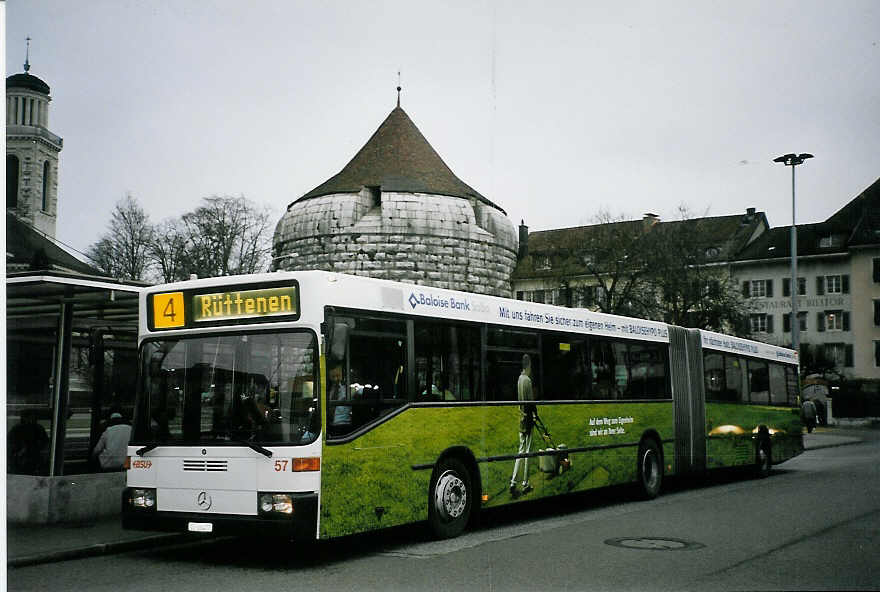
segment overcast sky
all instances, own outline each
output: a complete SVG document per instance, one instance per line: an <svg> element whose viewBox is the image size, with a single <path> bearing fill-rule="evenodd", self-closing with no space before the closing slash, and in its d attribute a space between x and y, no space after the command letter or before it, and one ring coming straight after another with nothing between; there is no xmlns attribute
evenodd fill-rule
<svg viewBox="0 0 880 592"><path fill-rule="evenodd" d="M506 210L515 225L522 219L534 230L589 224L600 209L634 218L650 211L670 220L681 203L699 215L731 215L752 206L765 211L772 226L789 225L791 218L791 170L770 160L785 152L812 152L817 157L797 169L798 223L817 222L827 217L880 177L880 1L808 1L511 2L367 1L359 2L9 0L6 7L6 75L23 71L26 35L31 37L30 70L51 86L50 130L64 138L60 169L58 239L83 251L105 230L113 205L130 191L156 222L194 208L203 196L240 195L275 208L279 219L286 205L341 170L395 106L398 69L402 80L402 106L457 176Z"/></svg>

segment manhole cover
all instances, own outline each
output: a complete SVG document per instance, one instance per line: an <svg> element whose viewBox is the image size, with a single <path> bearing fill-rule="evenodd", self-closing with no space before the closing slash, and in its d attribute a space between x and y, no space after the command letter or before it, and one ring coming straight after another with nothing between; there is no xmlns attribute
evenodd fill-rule
<svg viewBox="0 0 880 592"><path fill-rule="evenodd" d="M650 537L624 537L605 540L605 544L631 549L646 550L671 551L696 549L704 547L702 544L678 539Z"/></svg>

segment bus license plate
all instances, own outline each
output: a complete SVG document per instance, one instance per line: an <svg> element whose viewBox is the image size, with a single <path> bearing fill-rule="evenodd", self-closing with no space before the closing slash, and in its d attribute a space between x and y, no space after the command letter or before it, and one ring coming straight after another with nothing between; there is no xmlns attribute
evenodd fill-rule
<svg viewBox="0 0 880 592"><path fill-rule="evenodd" d="M193 532L202 532L209 533L213 531L213 527L212 523L188 522L188 531Z"/></svg>

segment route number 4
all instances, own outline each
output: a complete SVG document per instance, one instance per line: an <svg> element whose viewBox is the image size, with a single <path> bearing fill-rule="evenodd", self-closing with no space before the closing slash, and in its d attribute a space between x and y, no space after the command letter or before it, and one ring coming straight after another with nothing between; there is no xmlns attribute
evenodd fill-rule
<svg viewBox="0 0 880 592"><path fill-rule="evenodd" d="M174 292L172 293L163 293L153 295L153 327L159 329L181 327L185 326L184 303L182 292Z"/></svg>

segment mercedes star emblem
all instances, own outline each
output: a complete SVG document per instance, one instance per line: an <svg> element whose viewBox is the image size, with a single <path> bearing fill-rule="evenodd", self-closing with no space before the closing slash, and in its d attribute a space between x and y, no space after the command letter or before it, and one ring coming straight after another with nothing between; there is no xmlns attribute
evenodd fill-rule
<svg viewBox="0 0 880 592"><path fill-rule="evenodd" d="M212 504L212 499L210 495L205 491L200 491L197 497L197 504L199 508L203 510L207 510L211 508Z"/></svg>

